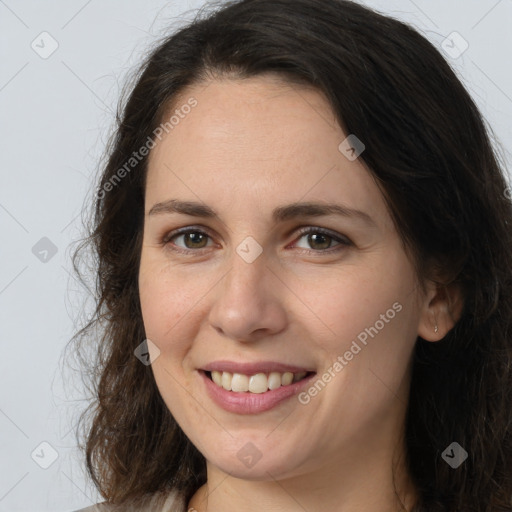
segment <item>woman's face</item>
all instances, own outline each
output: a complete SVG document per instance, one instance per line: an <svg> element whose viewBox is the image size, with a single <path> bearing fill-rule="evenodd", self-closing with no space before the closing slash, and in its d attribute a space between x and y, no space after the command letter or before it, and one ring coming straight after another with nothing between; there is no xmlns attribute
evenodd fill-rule
<svg viewBox="0 0 512 512"><path fill-rule="evenodd" d="M265 76L242 81L226 80L189 88L174 108L197 101L193 109L181 109L179 120L152 150L149 161L145 205L144 235L139 276L141 306L147 338L160 350L151 367L160 393L176 421L213 467L244 479L288 478L349 461L354 466L388 456L400 434L407 403L411 354L418 334L433 328L424 312L425 298L385 205L384 198L360 158L342 142L346 139L326 101L318 92L289 86Z"/></svg>

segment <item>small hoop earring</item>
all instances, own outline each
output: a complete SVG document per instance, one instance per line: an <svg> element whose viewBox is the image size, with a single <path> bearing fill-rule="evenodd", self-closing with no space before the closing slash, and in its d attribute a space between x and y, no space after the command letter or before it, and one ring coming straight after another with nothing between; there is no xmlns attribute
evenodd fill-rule
<svg viewBox="0 0 512 512"><path fill-rule="evenodd" d="M438 328L437 323L434 328L434 332L437 333L438 332Z"/></svg>

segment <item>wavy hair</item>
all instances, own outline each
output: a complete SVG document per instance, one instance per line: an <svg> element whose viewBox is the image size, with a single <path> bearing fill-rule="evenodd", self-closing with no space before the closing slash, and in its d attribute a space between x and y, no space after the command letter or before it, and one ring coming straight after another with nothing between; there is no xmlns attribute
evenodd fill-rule
<svg viewBox="0 0 512 512"><path fill-rule="evenodd" d="M111 504L125 504L174 489L188 500L206 480L206 462L173 418L160 395L150 368L134 357L134 350L145 338L138 292L138 274L144 214L144 197L147 156L141 157L119 178L120 170L138 149L145 145L188 86L219 78L244 79L271 72L291 84L312 87L325 95L341 127L363 141L366 147L361 157L380 186L399 235L412 255L420 279L435 278L440 286L459 286L465 299L461 317L441 342L433 343L417 338L413 356L412 381L404 431L407 445L406 465L420 496L412 512L496 512L512 510L512 208L505 177L505 165L490 141L495 138L462 83L434 45L409 25L347 0L246 0L225 2L210 11L200 10L195 19L160 41L143 62L125 99L119 102L115 133L109 142L87 234L72 259L79 276L83 254L93 253L97 296L93 317L72 340L92 339L96 355L90 369L94 401L81 416L87 472L101 494ZM468 452L467 460L454 470L441 457L442 452L455 440Z"/></svg>

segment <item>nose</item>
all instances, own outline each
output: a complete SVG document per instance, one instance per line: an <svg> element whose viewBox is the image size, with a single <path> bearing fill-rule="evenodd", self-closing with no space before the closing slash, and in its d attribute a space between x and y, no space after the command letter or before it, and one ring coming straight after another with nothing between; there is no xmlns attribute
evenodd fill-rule
<svg viewBox="0 0 512 512"><path fill-rule="evenodd" d="M272 270L267 266L266 259L263 252L255 261L250 263L246 262L235 252L232 259L232 266L215 289L212 306L209 316L210 324L219 334L240 342L253 342L263 338L267 338L284 330L287 323L287 317L282 294L285 287Z"/></svg>

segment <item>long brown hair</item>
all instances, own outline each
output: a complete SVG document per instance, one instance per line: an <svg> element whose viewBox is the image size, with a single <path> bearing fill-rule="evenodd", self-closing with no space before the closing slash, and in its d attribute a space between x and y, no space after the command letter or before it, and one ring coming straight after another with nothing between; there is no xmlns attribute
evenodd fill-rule
<svg viewBox="0 0 512 512"><path fill-rule="evenodd" d="M126 100L120 103L115 134L108 145L89 233L72 260L78 273L82 255L93 250L97 287L97 304L94 317L74 338L80 350L82 341L93 340L98 355L91 365L94 401L79 419L84 429L87 470L101 494L111 503L123 504L160 491L178 490L187 500L206 479L206 461L176 423L159 394L150 366L142 365L133 352L145 338L138 293L138 274L144 211L144 193L147 155L126 167L126 162L153 137L165 114L187 86L220 76L250 77L274 72L289 82L311 86L326 95L341 127L363 140L366 148L361 157L381 187L399 234L413 254L420 278L443 274L442 284L456 283L463 290L464 304L461 318L441 342L433 343L417 338L406 423L407 467L420 494L414 512L492 512L512 510L512 210L502 164L491 142L491 135L472 99L446 61L432 44L408 25L347 0L244 0L224 3L210 12L202 11L195 20L163 40L142 65ZM453 441L459 443L469 455L466 461L454 470L440 456Z"/></svg>

